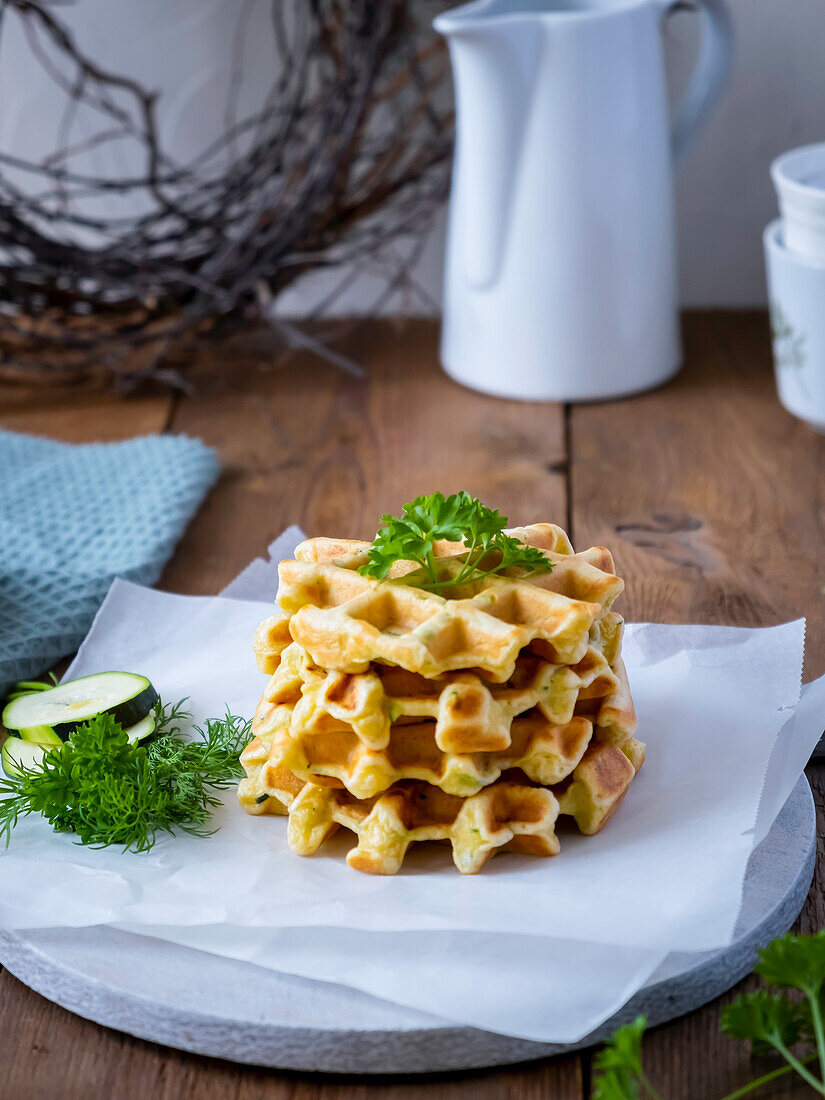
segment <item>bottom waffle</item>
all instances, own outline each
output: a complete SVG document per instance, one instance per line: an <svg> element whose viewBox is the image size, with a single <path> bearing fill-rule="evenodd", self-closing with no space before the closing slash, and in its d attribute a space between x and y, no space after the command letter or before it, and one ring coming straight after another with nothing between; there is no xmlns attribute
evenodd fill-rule
<svg viewBox="0 0 825 1100"><path fill-rule="evenodd" d="M478 793L462 799L420 781L398 783L372 799L358 800L344 788L306 783L287 769L269 764L269 745L257 736L240 757L247 773L238 790L240 804L251 814L289 814L288 843L297 854L310 855L341 825L355 833L359 841L346 858L352 868L373 874L396 874L411 843L428 840L450 840L456 867L463 873L476 873L496 851L506 850L549 856L560 851L554 825L559 814L571 815L582 833L591 835L599 831L619 807L636 772L625 754L609 742L592 742L571 776L551 789L532 784L520 772L512 771Z"/></svg>
<svg viewBox="0 0 825 1100"><path fill-rule="evenodd" d="M346 856L351 868L373 874L394 875L400 868L410 843L432 840L450 841L455 866L464 874L476 873L495 852L505 850L545 856L557 855L560 846L554 829L559 807L554 795L547 789L505 779L466 799L450 795L424 783L415 781L390 788L375 799L357 800L345 790L305 784L283 768L267 778L275 794L289 809L288 841L292 850L301 855L311 855L340 825L349 829L358 836L358 843Z"/></svg>

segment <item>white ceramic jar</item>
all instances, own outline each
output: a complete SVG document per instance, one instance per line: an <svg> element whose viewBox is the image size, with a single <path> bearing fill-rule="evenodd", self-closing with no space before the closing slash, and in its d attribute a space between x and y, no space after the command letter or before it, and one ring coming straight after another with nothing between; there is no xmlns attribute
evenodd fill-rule
<svg viewBox="0 0 825 1100"><path fill-rule="evenodd" d="M789 249L785 236L786 221L779 219L767 227L764 236L776 379L780 399L785 408L821 432L825 432L825 253L822 259L810 258Z"/></svg>
<svg viewBox="0 0 825 1100"><path fill-rule="evenodd" d="M792 150L777 158L771 166L771 173L784 223L784 242L789 251L811 260L825 262L825 142Z"/></svg>

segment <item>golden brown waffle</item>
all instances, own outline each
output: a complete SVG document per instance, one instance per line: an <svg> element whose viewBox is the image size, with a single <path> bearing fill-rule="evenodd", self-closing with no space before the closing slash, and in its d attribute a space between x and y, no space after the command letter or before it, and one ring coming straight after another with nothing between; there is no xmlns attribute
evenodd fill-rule
<svg viewBox="0 0 825 1100"><path fill-rule="evenodd" d="M530 779L545 786L559 782L573 771L585 752L592 736L592 724L587 718L576 718L564 726L554 726L537 712L517 717L512 724L510 746L499 752L462 754L446 753L436 745L434 721L394 725L387 747L374 750L363 743L351 728L342 723L321 733L294 727L293 710L288 706L273 706L262 699L253 729L271 744L266 772L287 768L300 779L322 785L344 787L358 799L369 799L402 780L420 780L458 797L466 797L493 783L507 770L518 769Z"/></svg>
<svg viewBox="0 0 825 1100"><path fill-rule="evenodd" d="M556 582L550 573L534 580L572 597L599 602L608 607L623 590L623 581L614 574L614 563L610 551L603 547L594 547L575 554L566 533L555 524L541 523L523 527L509 529L505 532L527 546L542 550L553 563ZM371 543L357 540L344 540L321 537L305 540L295 549L295 560L308 563L333 563L352 570L367 562ZM464 543L435 541L434 558L460 557L468 552ZM419 570L417 563L401 560L393 564L388 575L393 580Z"/></svg>
<svg viewBox="0 0 825 1100"><path fill-rule="evenodd" d="M572 816L582 834L597 834L618 809L635 774L627 757L612 744L592 742L572 775L550 790L531 784L516 772L510 772L477 794L462 799L420 782L404 782L369 800L359 800L344 789L304 782L285 768L268 767L269 749L267 739L256 737L241 757L248 776L240 784L238 795L242 807L252 814L288 814L288 841L292 849L302 855L312 854L340 824L358 834L359 845L348 854L348 864L358 870L392 875L400 868L406 848L414 840L451 839L457 868L467 874L476 871L496 848L550 856L560 850L555 831L556 814Z"/></svg>
<svg viewBox="0 0 825 1100"><path fill-rule="evenodd" d="M525 578L517 570L465 584L451 591L449 598L415 587L423 572L411 563L396 563L394 579L380 581L359 575L356 568L365 561L369 544L326 539L305 541L296 551L296 559L282 562L279 568L279 601L290 619L289 631L321 667L351 673L364 672L372 660L395 665L431 678L454 669L479 669L499 683L511 676L517 654L526 646L537 642L543 655L559 664L574 664L583 657L592 623L607 610L624 586L614 572L611 554L602 547L574 555L565 534L552 525L537 525L512 532L529 544L539 546L554 566L551 573ZM463 545L447 543L437 548L436 568L442 581L458 575L467 552ZM268 656L267 644L263 640L258 651ZM279 637L271 649L283 648Z"/></svg>
<svg viewBox="0 0 825 1100"><path fill-rule="evenodd" d="M617 656L614 661L613 668L617 683L615 688L601 699L580 697L577 701L574 713L579 716L588 717L594 722L596 740L609 743L620 749L632 764L635 771L639 770L644 762L646 745L634 737L637 727L637 719L624 663L621 657Z"/></svg>
<svg viewBox="0 0 825 1100"><path fill-rule="evenodd" d="M571 776L553 789L559 803L559 813L573 816L580 831L588 836L597 833L613 815L621 803L636 773L633 765L625 753L610 743L593 741Z"/></svg>
<svg viewBox="0 0 825 1100"><path fill-rule="evenodd" d="M545 642L557 663L571 664L580 660L586 651L590 627L601 611L601 606L547 591L528 581L492 576L476 584L464 586L449 599L412 586L406 579L379 582L338 566L281 562L281 606L290 614L289 631L321 667L352 673L365 672L372 661L396 665L431 679L452 670L478 668L500 683L512 676L519 651L536 639ZM440 575L460 567L456 559L446 559Z"/></svg>
<svg viewBox="0 0 825 1100"><path fill-rule="evenodd" d="M612 555L605 547L593 547L576 555L566 533L555 524L540 523L524 527L507 529L506 533L523 544L544 551L556 565L561 565L562 573L581 572L583 581L596 588L605 587L605 597L612 601L623 589L623 583L615 576ZM371 543L358 540L345 540L320 537L303 541L295 550L295 559L303 562L334 563L350 569L356 569L367 562ZM434 554L435 558L466 555L466 545L462 542L435 541ZM392 580L419 569L417 563L401 560L393 564L388 575ZM566 562L556 562L559 556L570 559ZM609 576L599 578L598 571Z"/></svg>
<svg viewBox="0 0 825 1100"><path fill-rule="evenodd" d="M575 554L566 533L554 524L536 524L528 527L508 529L507 533L525 545L540 549L553 564L552 572L531 578L527 583L586 602L597 602L607 610L624 589L624 582L614 572L614 562L609 550L603 547L594 547ZM295 560L305 563L333 564L353 571L367 562L370 542L316 538L304 541L295 549ZM468 551L464 543L436 541L434 552L435 559L463 559ZM396 561L390 569L388 579L413 579L422 572L416 562ZM452 568L457 571L461 561Z"/></svg>
<svg viewBox="0 0 825 1100"><path fill-rule="evenodd" d="M298 545L295 551L295 559L306 562L335 562L348 568L356 569L367 561L371 543L364 541L319 537L306 540ZM573 548L564 530L555 524L542 523L525 527L509 529L505 532L526 545L560 554L573 554ZM435 558L460 555L466 552L466 545L462 542L452 542L441 540L435 542L434 551ZM401 560L391 567L389 577L396 578L417 569L416 563Z"/></svg>
<svg viewBox="0 0 825 1100"><path fill-rule="evenodd" d="M263 812L280 812L281 804L289 809L288 841L294 852L310 856L341 825L351 830L358 836L358 845L349 852L346 860L353 869L376 874L396 874L411 843L429 840L450 841L456 867L464 874L477 873L489 857L502 850L549 856L557 854L560 847L554 831L559 806L551 791L511 779L502 779L469 798L459 798L420 782L400 784L367 801L355 799L348 791L301 782L286 769L270 769L268 776L270 800Z"/></svg>
<svg viewBox="0 0 825 1100"><path fill-rule="evenodd" d="M246 773L245 777L240 781L237 794L239 802L245 811L252 815L275 814L286 814L287 810L281 802L272 796L265 783L265 769L268 762L270 750L270 737L255 736L241 753L240 761Z"/></svg>
<svg viewBox="0 0 825 1100"><path fill-rule="evenodd" d="M510 726L514 717L536 706L551 723L562 726L571 720L575 703L581 698L603 698L618 687L618 681L602 654L590 645L581 661L571 667L554 665L526 651L518 656L513 676L504 684L490 683L474 672L451 672L434 681L399 668L377 665L358 675L319 669L302 647L295 643L284 650L281 662L263 693L269 703L294 707L293 730L319 733L346 725L367 745L376 750L387 747L392 723L428 719L436 721L436 745L446 752L463 753L506 749L510 742Z"/></svg>
<svg viewBox="0 0 825 1100"><path fill-rule="evenodd" d="M623 589L623 582L615 575L612 557L607 549L596 547L575 555L565 533L554 524L537 524L529 527L511 529L508 533L530 546L543 550L555 564L552 573L533 578L527 583L585 602L598 602L606 610ZM367 560L370 542L316 538L300 543L295 552L295 562L283 562L281 593L286 600L300 600L291 589L300 586L301 571L297 564L334 565L352 573ZM283 614L275 614L263 622L256 633L254 646L259 668L270 675L277 668L282 652L291 641L288 619ZM436 557L448 559L466 554L464 543L436 543ZM345 596L370 590L370 583L359 585L358 576L349 578L349 586L339 577L338 588ZM416 573L419 569L415 563L400 561L393 566L389 575L391 579ZM536 638L537 653L552 654L552 647ZM284 584L284 576L291 572L292 580ZM303 580L312 583L304 570ZM314 600L303 593L311 604ZM384 582L371 582L373 586Z"/></svg>
<svg viewBox="0 0 825 1100"><path fill-rule="evenodd" d="M255 633L253 647L257 662L261 671L267 674L273 674L279 666L282 653L292 642L288 620L284 615L279 613L269 617L260 624Z"/></svg>
<svg viewBox="0 0 825 1100"><path fill-rule="evenodd" d="M450 599L416 586L423 571L413 562L397 562L384 582L361 576L356 569L367 560L370 543L327 539L307 539L280 568L279 600L286 616L275 615L260 626L254 642L258 663L271 677L254 717L254 739L241 756L246 773L238 792L241 805L253 814L287 813L289 843L296 852L309 855L340 825L354 831L359 841L347 858L352 867L374 873L396 873L410 843L429 839L450 840L458 869L471 874L499 849L556 854L556 814L572 816L583 833L597 833L617 809L644 758L645 746L635 738L636 717L620 652L623 622L610 606L623 588L608 551L598 547L575 555L562 529L541 523L509 532L526 544L541 549L553 563L552 573L526 578L516 570L450 589ZM463 544L443 543L436 546L436 567L442 581L457 576L467 551Z"/></svg>

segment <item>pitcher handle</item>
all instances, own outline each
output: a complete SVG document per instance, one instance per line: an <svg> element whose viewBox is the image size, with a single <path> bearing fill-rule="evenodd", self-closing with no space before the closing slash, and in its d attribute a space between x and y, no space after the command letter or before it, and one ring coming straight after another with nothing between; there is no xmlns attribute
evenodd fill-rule
<svg viewBox="0 0 825 1100"><path fill-rule="evenodd" d="M733 42L733 29L729 11L724 0L665 0L663 6L666 19L677 11L686 9L696 11L700 18L701 35L698 58L686 92L673 123L671 137L674 160L678 162L708 120L727 85L731 69Z"/></svg>

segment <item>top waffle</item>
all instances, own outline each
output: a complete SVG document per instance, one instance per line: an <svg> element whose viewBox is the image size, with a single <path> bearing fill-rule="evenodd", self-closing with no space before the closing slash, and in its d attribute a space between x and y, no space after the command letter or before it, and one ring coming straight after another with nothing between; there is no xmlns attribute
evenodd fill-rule
<svg viewBox="0 0 825 1100"><path fill-rule="evenodd" d="M623 589L623 581L612 573L612 557L603 548L574 555L561 530L548 524L512 531L515 536L543 550L554 566L552 573L529 577L495 575L453 590L451 599L415 587L418 570L409 563L397 563L396 576L384 581L361 576L357 571L370 544L320 539L306 541L296 550L296 559L282 562L279 571L279 600L289 619L288 632L322 668L348 673L364 673L373 661L397 666L430 679L456 669L478 669L494 682L504 682L513 675L519 653L527 646L536 647L542 657L567 666L581 661L587 651L591 627ZM261 637L256 648L262 665L270 671L288 640L286 629L270 621L267 628L273 648L268 653ZM447 543L438 547L437 567L443 580L458 574L466 548Z"/></svg>

